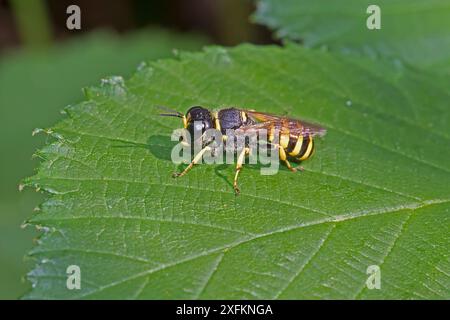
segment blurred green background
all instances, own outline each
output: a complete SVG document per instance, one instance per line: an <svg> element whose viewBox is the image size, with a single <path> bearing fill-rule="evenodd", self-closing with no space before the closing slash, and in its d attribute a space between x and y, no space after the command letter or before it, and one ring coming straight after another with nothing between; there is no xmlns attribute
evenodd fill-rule
<svg viewBox="0 0 450 320"><path fill-rule="evenodd" d="M20 228L23 222L41 202L43 196L31 190L18 191L20 180L34 172L38 159L32 159L33 153L46 142L44 136L30 136L34 128L47 128L63 117L59 112L66 106L83 100L81 88L98 84L102 78L112 75L130 76L141 61L170 57L174 49L189 50L199 50L206 44L234 45L242 42L263 43L273 42L268 31L249 22L249 16L254 9L252 2L244 0L172 0L168 1L118 0L67 1L63 0L0 0L0 143L1 147L0 168L0 299L18 299L29 287L24 276L31 266L31 261L27 261L25 256L38 232L31 228ZM66 8L73 3L81 8L81 30L67 30L66 25Z"/></svg>

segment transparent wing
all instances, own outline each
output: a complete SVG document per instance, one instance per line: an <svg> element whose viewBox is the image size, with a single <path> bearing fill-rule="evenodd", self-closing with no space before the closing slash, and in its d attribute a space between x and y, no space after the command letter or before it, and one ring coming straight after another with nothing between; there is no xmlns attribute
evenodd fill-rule
<svg viewBox="0 0 450 320"><path fill-rule="evenodd" d="M278 116L268 113L258 112L251 110L246 110L246 112L251 119L257 123L253 125L246 126L246 128L259 129L263 128L265 129L269 129L273 127L281 131L288 131L293 134L299 135L324 136L326 133L326 129L318 125L301 120L294 119L287 117Z"/></svg>
<svg viewBox="0 0 450 320"><path fill-rule="evenodd" d="M326 133L326 129L318 125L304 121L300 120L290 120L291 122L293 121L298 123L290 126L290 132L295 133L299 133L303 136L307 135L323 137Z"/></svg>
<svg viewBox="0 0 450 320"><path fill-rule="evenodd" d="M260 122L273 121L280 119L284 118L273 114L261 112L258 112L254 110L244 110L250 118L256 122Z"/></svg>

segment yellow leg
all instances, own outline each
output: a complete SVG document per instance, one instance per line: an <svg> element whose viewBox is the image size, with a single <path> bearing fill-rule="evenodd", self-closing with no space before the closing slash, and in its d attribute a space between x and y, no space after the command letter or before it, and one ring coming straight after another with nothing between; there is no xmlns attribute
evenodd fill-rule
<svg viewBox="0 0 450 320"><path fill-rule="evenodd" d="M233 185L235 192L236 196L237 195L241 192L240 191L237 185L237 182L240 171L241 170L245 159L245 155L248 155L250 152L250 148L246 147L244 148L243 148L237 159L236 171L234 179Z"/></svg>
<svg viewBox="0 0 450 320"><path fill-rule="evenodd" d="M211 147L207 146L206 146L198 153L187 167L180 173L174 173L173 176L174 178L184 176L193 166L199 162L205 152L211 150Z"/></svg>
<svg viewBox="0 0 450 320"><path fill-rule="evenodd" d="M287 156L285 150L280 146L278 146L279 150L279 154L280 160L282 160L286 165L288 169L292 172L296 172L297 170L296 168L292 167L290 163L287 159Z"/></svg>

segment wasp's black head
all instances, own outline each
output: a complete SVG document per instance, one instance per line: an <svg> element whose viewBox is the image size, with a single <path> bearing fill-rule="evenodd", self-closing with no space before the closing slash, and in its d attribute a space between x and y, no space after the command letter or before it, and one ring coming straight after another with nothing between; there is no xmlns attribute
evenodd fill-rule
<svg viewBox="0 0 450 320"><path fill-rule="evenodd" d="M192 138L199 138L207 129L213 128L213 120L210 111L202 107L198 106L194 106L189 109L186 114L186 128L189 132Z"/></svg>

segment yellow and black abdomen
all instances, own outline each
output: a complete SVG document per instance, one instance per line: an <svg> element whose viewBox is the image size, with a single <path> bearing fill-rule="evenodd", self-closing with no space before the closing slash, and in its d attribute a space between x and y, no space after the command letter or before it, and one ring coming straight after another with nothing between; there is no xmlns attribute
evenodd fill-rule
<svg viewBox="0 0 450 320"><path fill-rule="evenodd" d="M314 151L314 143L313 139L311 135L304 135L306 136L298 135L300 136L294 135L290 135L288 145L286 149L286 153L291 157L299 161L303 161L311 157Z"/></svg>

